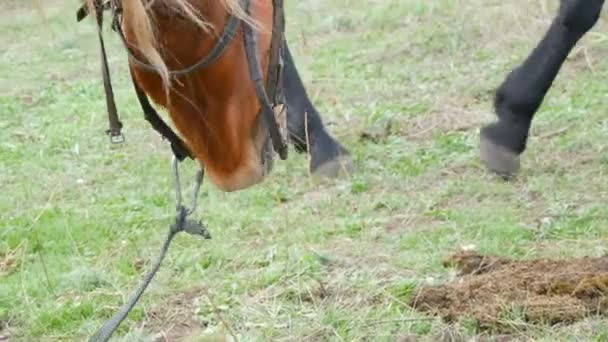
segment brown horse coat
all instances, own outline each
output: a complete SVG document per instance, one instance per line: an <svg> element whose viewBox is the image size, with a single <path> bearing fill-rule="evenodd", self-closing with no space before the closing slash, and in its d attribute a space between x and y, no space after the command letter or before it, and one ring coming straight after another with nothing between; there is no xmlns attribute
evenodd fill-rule
<svg viewBox="0 0 608 342"><path fill-rule="evenodd" d="M167 110L177 129L188 145L197 159L205 168L212 181L222 190L231 191L242 189L258 183L268 172L267 162L263 156L267 143L268 135L259 118L260 105L256 96L254 84L250 79L241 26L236 36L219 59L208 67L171 80L167 97L166 84L159 74L138 68L136 64L130 63L136 81L152 100ZM168 70L175 70L190 66L206 56L215 44L229 17L225 1L190 0L192 11L201 13L205 23L205 28L183 15L177 15L175 8L169 5L169 1L184 1L180 0L159 0L147 10L155 35L155 45ZM267 70L270 46L273 11L272 0L256 0L251 2L251 19L258 23L257 45L263 71ZM138 14L124 10L122 26L127 42L137 50L140 25ZM139 57L146 59L145 53L141 53Z"/></svg>

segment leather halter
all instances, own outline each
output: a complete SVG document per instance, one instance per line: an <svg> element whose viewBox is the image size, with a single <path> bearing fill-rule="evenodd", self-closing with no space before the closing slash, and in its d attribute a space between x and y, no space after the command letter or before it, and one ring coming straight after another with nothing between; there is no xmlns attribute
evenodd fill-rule
<svg viewBox="0 0 608 342"><path fill-rule="evenodd" d="M223 32L218 41L207 55L192 65L183 69L173 70L169 70L169 77L177 77L196 72L209 66L218 60L232 41L242 21L237 17L232 14L224 27ZM119 35L124 45L128 52L130 61L139 68L143 69L150 72L158 72L157 68L139 59L134 53L131 44L128 43L120 24L122 17L122 9L114 10L114 21L113 26L115 30Z"/></svg>
<svg viewBox="0 0 608 342"><path fill-rule="evenodd" d="M256 47L255 33L253 29L239 18L231 14L218 41L207 55L194 64L183 69L169 71L170 77L177 77L193 73L211 65L219 59L233 40L239 27L243 24L243 37L251 79L255 83L256 93L261 106L262 117L268 129L274 149L284 161L287 157L287 146L285 138L281 134L275 115L274 107L284 103L282 88L282 65L281 51L284 46L284 15L283 0L273 0L273 25L268 76L268 83L264 86L260 63ZM132 48L128 43L121 28L122 10L120 0L95 0L94 4L95 8L102 61L102 73L110 127L107 132L112 142L121 142L125 140L121 130L123 125L119 120L111 84L102 31L104 10L110 10L113 16L112 27L119 35L128 53L130 62L135 66L151 72L159 72L155 67L141 60L133 53ZM181 161L187 157L194 159L193 155L184 142L161 118L151 104L146 94L137 83L131 71L132 81L141 107L145 114L145 118L162 137L168 140L175 155ZM77 12L77 21L81 21L89 14L88 7L85 3ZM240 0L239 5L250 15L250 0Z"/></svg>

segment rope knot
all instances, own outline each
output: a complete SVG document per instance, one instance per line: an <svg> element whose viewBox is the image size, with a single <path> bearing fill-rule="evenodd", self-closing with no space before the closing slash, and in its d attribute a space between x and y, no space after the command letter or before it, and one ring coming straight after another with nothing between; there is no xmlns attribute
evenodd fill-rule
<svg viewBox="0 0 608 342"><path fill-rule="evenodd" d="M182 205L180 205L177 212L174 224L170 227L172 233L176 234L182 231L184 231L192 235L201 236L206 239L211 239L211 236L205 224L201 220L197 221L192 219L188 219L190 211Z"/></svg>

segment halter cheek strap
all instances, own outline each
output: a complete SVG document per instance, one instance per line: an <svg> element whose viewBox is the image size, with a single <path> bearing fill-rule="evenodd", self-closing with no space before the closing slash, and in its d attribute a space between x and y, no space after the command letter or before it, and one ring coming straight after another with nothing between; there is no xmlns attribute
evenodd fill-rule
<svg viewBox="0 0 608 342"><path fill-rule="evenodd" d="M288 151L286 142L282 136L275 115L274 107L271 101L276 105L280 105L283 100L279 91L281 83L279 77L282 66L281 57L281 49L283 45L283 30L284 32L283 20L277 20L277 13L282 18L282 0L273 0L274 8L274 19L271 43L270 59L269 63L267 93L263 83L263 76L257 50L256 38L253 29L248 25L244 25L244 41L250 72L250 76L255 85L256 93L261 106L261 111L262 117L269 131L274 150L278 153L281 159L286 160ZM250 14L250 2L246 1L247 5L245 13ZM281 6L277 9L277 3ZM278 28L276 24L280 24Z"/></svg>

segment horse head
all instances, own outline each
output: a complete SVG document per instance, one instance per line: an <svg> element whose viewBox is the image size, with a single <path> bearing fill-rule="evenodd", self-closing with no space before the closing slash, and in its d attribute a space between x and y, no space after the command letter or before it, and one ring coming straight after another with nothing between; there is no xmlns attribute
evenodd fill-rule
<svg viewBox="0 0 608 342"><path fill-rule="evenodd" d="M119 23L131 55L129 64L135 80L139 86L153 101L167 110L176 128L198 161L202 164L212 182L224 191L233 191L246 188L260 182L272 169L273 151L268 128L260 113L261 104L258 99L254 82L250 78L248 61L243 36L244 25L240 25L235 32L235 37L227 42L220 56L209 65L186 73L175 74L171 71L188 68L207 56L219 42L223 30L233 17L238 17L240 21L256 28L256 48L265 82L269 63L273 21L273 0L256 0L249 3L250 7L246 14L238 0L158 0L154 1L136 0L121 0L122 14ZM155 69L144 68L139 61L143 61Z"/></svg>

